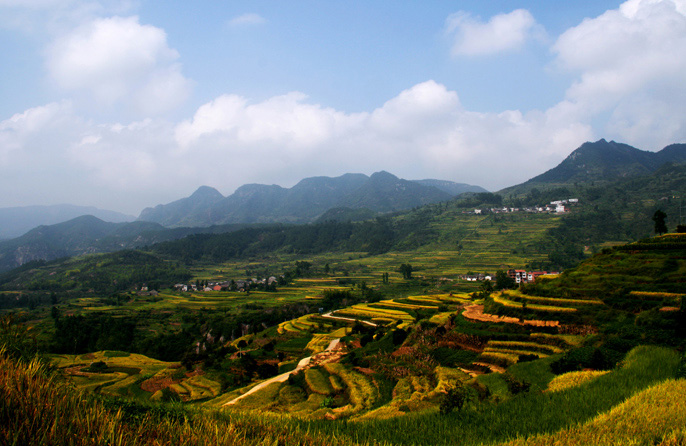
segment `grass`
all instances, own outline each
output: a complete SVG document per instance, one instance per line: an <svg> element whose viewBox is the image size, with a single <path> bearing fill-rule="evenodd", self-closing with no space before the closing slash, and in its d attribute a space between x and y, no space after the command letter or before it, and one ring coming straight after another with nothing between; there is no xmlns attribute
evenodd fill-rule
<svg viewBox="0 0 686 446"><path fill-rule="evenodd" d="M624 366L589 382L560 392L533 392L508 399L498 404L478 405L447 416L436 413L416 414L388 419L347 424L345 432L355 441L363 442L382 437L392 444L434 445L444 443L446 438L459 438L462 445L492 444L511 440L518 437L529 436L557 431L588 422L601 413L606 412L642 390L674 376L679 357L673 350L658 347L640 346L631 351L624 362ZM332 425L327 432L342 434L342 426ZM488 375L480 378L480 382L499 379L498 375ZM643 424L635 420L635 425Z"/></svg>
<svg viewBox="0 0 686 446"><path fill-rule="evenodd" d="M610 371L601 371L590 370L586 371L579 371L569 372L556 377L549 384L547 390L553 392L565 390L569 388L577 386L592 380L609 372Z"/></svg>
<svg viewBox="0 0 686 446"><path fill-rule="evenodd" d="M645 389L612 409L578 426L570 427L554 433L536 436L532 438L515 440L504 444L508 446L579 445L658 444L669 444L670 439L683 438L684 428L686 424L686 407L683 402L686 397L686 380L668 380Z"/></svg>
<svg viewBox="0 0 686 446"><path fill-rule="evenodd" d="M353 445L348 438L330 438L325 434L312 433L302 429L292 419L271 415L252 416L238 413L232 414L209 411L200 412L177 406L123 404L119 402L113 404L111 400L95 400L73 389L48 370L43 362L35 359L29 362L18 362L7 357L5 350L0 350L0 444L48 444L58 446L105 444L116 446L159 445L201 445L264 446L278 444L321 445Z"/></svg>
<svg viewBox="0 0 686 446"><path fill-rule="evenodd" d="M576 308L560 306L536 304L530 304L526 303L526 309L535 311L552 312L577 312ZM507 298L508 294L504 292L492 294L493 301L506 307L524 309L524 303L514 301Z"/></svg>

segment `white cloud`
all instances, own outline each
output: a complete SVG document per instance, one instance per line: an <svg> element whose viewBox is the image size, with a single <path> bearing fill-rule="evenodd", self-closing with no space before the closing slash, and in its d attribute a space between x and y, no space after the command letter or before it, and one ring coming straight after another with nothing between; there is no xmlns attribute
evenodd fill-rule
<svg viewBox="0 0 686 446"><path fill-rule="evenodd" d="M579 75L578 79L566 92L566 104L578 117L607 113L611 116L603 132L612 132L609 136L646 148L658 149L669 143L686 139L686 84L682 81L686 68L686 2L682 0L628 0L617 9L608 11L598 17L586 20L562 34L553 47L557 57L556 64Z"/></svg>
<svg viewBox="0 0 686 446"><path fill-rule="evenodd" d="M68 101L32 108L0 122L0 188L22 191L17 204L72 201L138 212L141 208L185 196L204 183L228 193L242 184L252 182L291 185L303 177L386 170L406 178L435 177L476 184L495 190L524 181L555 165L583 142L603 137L624 141L641 148L660 148L669 143L686 140L686 86L682 79L686 66L686 0L629 0L616 9L586 20L561 35L553 47L556 66L577 76L559 103L547 110L508 110L497 113L478 113L464 108L458 93L435 81L422 82L403 91L376 109L351 114L313 102L302 92L292 92L257 102L236 94L223 94L197 108L193 116L176 123L144 115L172 109L175 98L188 93L189 82L181 73L178 53L170 47L162 29L140 24L137 18L88 19L87 23L66 33L48 50L50 74L63 90L93 96L100 103L135 108L143 117L131 123L97 123L87 119ZM528 12L519 10L482 23L467 16L453 17L449 27L456 37L456 54L487 54L520 47L537 32L538 26Z"/></svg>
<svg viewBox="0 0 686 446"><path fill-rule="evenodd" d="M306 97L299 93L293 93L251 105L247 99L234 95L226 95L200 107L192 120L184 121L176 127L175 136L184 156L212 160L217 165L237 165L249 171L256 169L260 172L259 178L281 179L280 184L292 183L305 176L385 169L405 177L440 176L458 181L471 182L495 189L528 179L562 159L574 148L593 136L589 126L575 122L568 122L565 115L556 110L526 114L514 111L495 114L471 112L463 108L456 93L433 81L427 81L406 90L371 112L349 114L306 102Z"/></svg>
<svg viewBox="0 0 686 446"><path fill-rule="evenodd" d="M348 172L370 173L383 169L405 178L436 177L477 184L495 190L530 178L564 158L570 150L593 136L587 125L569 121L565 110L526 113L509 111L497 114L472 112L464 109L457 94L433 80L410 87L371 112L347 113L310 102L304 94L294 92L255 103L236 95L224 95L199 107L191 119L175 124L157 119L147 119L126 124L99 124L80 118L69 103L50 104L18 114L0 123L0 163L13 174L0 176L0 187L15 190L17 181L41 184L41 191L23 188L18 203L71 202L96 205L137 213L144 207L186 196L201 184L209 184L228 194L240 185L251 182L272 183L288 186L305 177L317 175L338 175Z"/></svg>
<svg viewBox="0 0 686 446"><path fill-rule="evenodd" d="M254 13L246 13L239 16L235 17L228 21L228 25L232 27L241 26L245 26L258 25L266 23L266 19L258 14Z"/></svg>
<svg viewBox="0 0 686 446"><path fill-rule="evenodd" d="M483 22L464 11L449 16L446 22L446 32L455 38L455 42L452 49L453 55L487 55L521 48L529 39L540 37L544 32L542 27L538 25L529 11L522 9L518 9L509 13L496 15L487 22Z"/></svg>
<svg viewBox="0 0 686 446"><path fill-rule="evenodd" d="M137 17L112 17L90 21L56 40L47 53L47 67L51 77L61 89L79 93L88 98L93 97L99 106L115 106L121 103L144 115L162 113L176 107L188 97L191 87L190 81L182 76L177 50L169 48L164 31L153 26L140 24Z"/></svg>
<svg viewBox="0 0 686 446"><path fill-rule="evenodd" d="M354 125L357 115L350 115L317 105L305 103L307 96L297 91L281 96L277 96L257 104L249 104L246 99L236 95L224 95L200 107L191 120L180 123L176 130L176 139L181 147L187 147L194 143L205 144L212 140L229 142L235 146L261 146L265 144L277 144L283 149L292 149L296 151L304 151L323 143L343 128Z"/></svg>

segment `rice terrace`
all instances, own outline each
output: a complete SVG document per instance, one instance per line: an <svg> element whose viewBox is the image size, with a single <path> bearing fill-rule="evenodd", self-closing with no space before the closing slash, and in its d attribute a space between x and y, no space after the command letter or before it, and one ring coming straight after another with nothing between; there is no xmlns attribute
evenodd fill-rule
<svg viewBox="0 0 686 446"><path fill-rule="evenodd" d="M686 0L606 0L562 2L431 2L177 1L123 0L13 1L0 1L0 43L3 71L0 87L0 267L0 445L249 446L580 446L686 446L686 19Z"/></svg>

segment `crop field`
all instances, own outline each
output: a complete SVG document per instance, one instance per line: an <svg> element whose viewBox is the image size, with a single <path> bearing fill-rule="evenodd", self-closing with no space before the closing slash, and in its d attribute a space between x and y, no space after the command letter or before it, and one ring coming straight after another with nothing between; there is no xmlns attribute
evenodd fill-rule
<svg viewBox="0 0 686 446"><path fill-rule="evenodd" d="M358 304L335 312L335 316L340 316L367 320L384 323L398 321L402 321L401 325L404 326L409 325L416 319L405 311L374 307L373 304Z"/></svg>
<svg viewBox="0 0 686 446"><path fill-rule="evenodd" d="M65 376L78 388L88 391L96 391L103 394L117 396L125 396L143 400L154 400L163 398L163 389L168 389L184 401L190 401L215 397L220 394L220 384L201 375L187 376L179 372L180 364L161 361L141 355L107 351L101 351L82 355L52 355L51 359L54 365L64 371Z"/></svg>
<svg viewBox="0 0 686 446"><path fill-rule="evenodd" d="M561 391L583 384L605 374L609 373L609 371L602 371L590 370L588 371L577 371L565 373L554 378L548 385L547 390L552 392Z"/></svg>
<svg viewBox="0 0 686 446"><path fill-rule="evenodd" d="M506 295L532 302L537 302L543 304L555 306L555 305L562 306L571 306L573 307L581 305L603 305L603 302L599 299L574 299L566 298L548 297L528 295L523 293L518 290L507 290Z"/></svg>
<svg viewBox="0 0 686 446"><path fill-rule="evenodd" d="M535 311L552 312L574 312L578 310L572 307L537 304L530 304L526 303L526 309ZM505 291L501 293L495 293L491 296L495 302L506 307L517 308L524 308L525 303L518 302L508 299L508 295Z"/></svg>

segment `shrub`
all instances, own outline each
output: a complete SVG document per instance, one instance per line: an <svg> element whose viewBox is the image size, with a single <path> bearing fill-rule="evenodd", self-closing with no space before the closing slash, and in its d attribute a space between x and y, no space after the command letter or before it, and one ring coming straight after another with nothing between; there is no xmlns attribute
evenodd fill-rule
<svg viewBox="0 0 686 446"><path fill-rule="evenodd" d="M523 354L518 356L518 357L517 363L520 363L533 361L539 359L537 355L533 354Z"/></svg>
<svg viewBox="0 0 686 446"><path fill-rule="evenodd" d="M85 372L100 373L106 371L108 367L106 363L102 361L96 361L98 362L93 362L90 366L84 369Z"/></svg>
<svg viewBox="0 0 686 446"><path fill-rule="evenodd" d="M466 388L461 385L457 385L448 388L441 401L439 406L441 414L447 414L456 409L459 411L469 401L471 396Z"/></svg>
<svg viewBox="0 0 686 446"><path fill-rule="evenodd" d="M524 380L519 380L513 376L508 373L502 375L506 382L508 389L512 395L516 395L520 393L528 392L532 384Z"/></svg>

